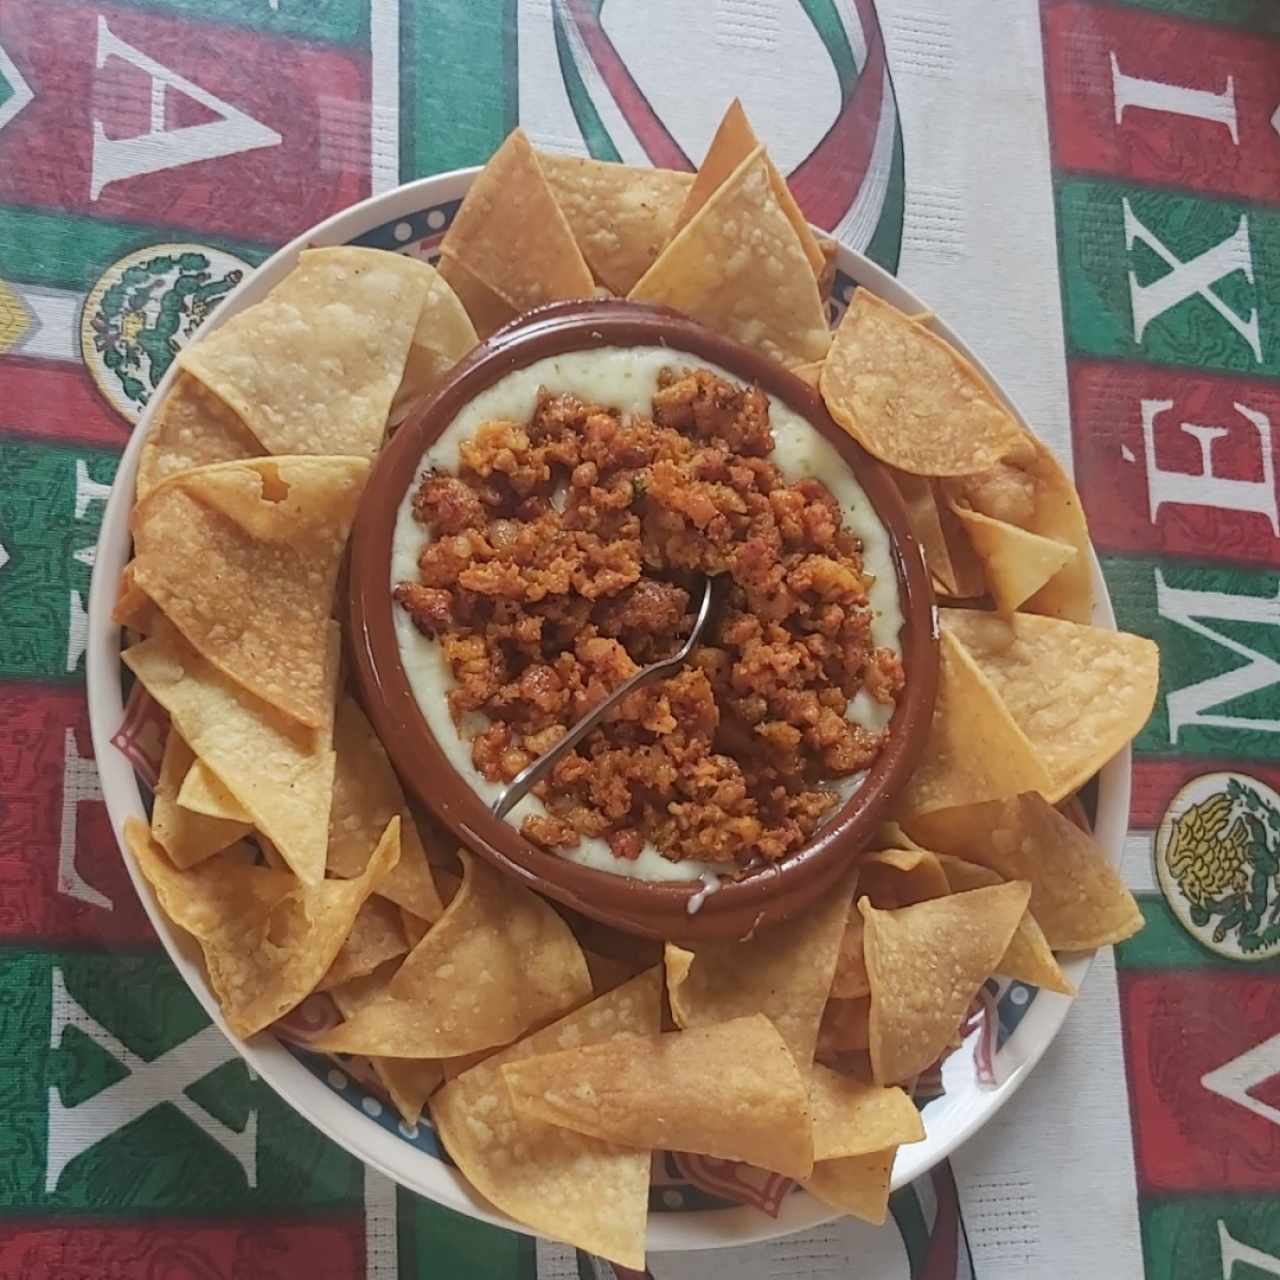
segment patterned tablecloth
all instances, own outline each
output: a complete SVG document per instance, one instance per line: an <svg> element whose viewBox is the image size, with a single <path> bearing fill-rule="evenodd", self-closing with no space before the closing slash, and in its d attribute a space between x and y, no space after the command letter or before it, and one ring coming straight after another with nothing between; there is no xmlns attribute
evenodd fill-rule
<svg viewBox="0 0 1280 1280"><path fill-rule="evenodd" d="M611 1274L595 1259L470 1221L397 1189L319 1135L250 1075L166 961L129 886L101 802L83 698L86 597L99 521L120 451L175 348L242 274L311 222L403 180L482 161L518 120L538 143L606 158L690 167L731 95L739 93L811 217L903 277L967 335L1075 472L1122 625L1157 639L1165 662L1156 714L1136 744L1133 813L1124 866L1148 920L1142 935L1099 960L1057 1043L1012 1104L928 1180L895 1195L891 1223L879 1232L850 1222L729 1254L653 1256L656 1279L918 1277L1252 1280L1280 1274L1280 180L1280 3L1253 0L878 0L769 0L0 0L0 1278L73 1280L475 1277L548 1280Z"/></svg>

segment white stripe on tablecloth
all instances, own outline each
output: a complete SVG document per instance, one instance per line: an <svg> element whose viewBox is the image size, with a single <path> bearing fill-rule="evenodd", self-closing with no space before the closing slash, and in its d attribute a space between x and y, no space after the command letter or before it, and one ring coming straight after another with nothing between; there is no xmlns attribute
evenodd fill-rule
<svg viewBox="0 0 1280 1280"><path fill-rule="evenodd" d="M370 160L371 192L376 195L399 184L399 57L400 29L399 0L371 0L370 19L371 77L370 130Z"/></svg>
<svg viewBox="0 0 1280 1280"><path fill-rule="evenodd" d="M389 1178L366 1165L364 1174L366 1271L364 1280L398 1280L397 1199L395 1183Z"/></svg>
<svg viewBox="0 0 1280 1280"><path fill-rule="evenodd" d="M1126 836L1122 858L1121 871L1126 884L1133 893L1152 893L1160 891L1153 863L1153 833L1149 831L1131 831Z"/></svg>
<svg viewBox="0 0 1280 1280"><path fill-rule="evenodd" d="M80 313L84 303L84 295L75 292L5 281L6 288L16 295L31 313L32 321L29 328L7 353L61 361L79 362L81 357L79 327Z"/></svg>

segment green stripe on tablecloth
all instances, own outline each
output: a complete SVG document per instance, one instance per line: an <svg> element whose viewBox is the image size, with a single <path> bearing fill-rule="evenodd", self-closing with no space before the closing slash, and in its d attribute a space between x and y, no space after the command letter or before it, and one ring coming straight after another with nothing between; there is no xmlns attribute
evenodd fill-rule
<svg viewBox="0 0 1280 1280"><path fill-rule="evenodd" d="M88 217L0 205L0 279L86 292L109 265L132 250L164 242L186 243L198 239L199 243L220 247L257 266L274 250L265 246L161 226L105 221Z"/></svg>
<svg viewBox="0 0 1280 1280"><path fill-rule="evenodd" d="M210 1023L177 971L157 949L133 953L4 949L0 951L0 1103L5 1119L5 1159L0 1161L0 1201L7 1210L51 1212L210 1214L295 1208L351 1210L362 1204L363 1172L359 1163L313 1129L260 1080L253 1080L232 1046Z"/></svg>
<svg viewBox="0 0 1280 1280"><path fill-rule="evenodd" d="M848 38L833 0L800 0L801 7L816 30L836 70L838 81L846 95L851 91L858 78L858 73Z"/></svg>
<svg viewBox="0 0 1280 1280"><path fill-rule="evenodd" d="M1161 651L1160 686L1153 714L1134 744L1136 753L1157 756L1188 755L1237 759L1280 760L1280 681L1275 680L1274 665L1280 653L1280 622L1275 603L1280 593L1280 572L1193 562L1163 561L1152 558L1107 556L1101 559L1120 627L1150 637ZM1239 673L1223 696L1215 687L1202 697L1193 691L1212 679L1233 672L1252 673L1259 688L1239 695L1235 692L1251 677ZM1179 612L1219 637L1202 635L1172 616ZM1228 723L1207 725L1198 721L1207 716L1226 718ZM1251 652L1252 659L1229 648L1224 639ZM1174 729L1170 712L1182 723ZM1159 612L1161 593L1166 613ZM1170 696L1178 695L1171 709Z"/></svg>
<svg viewBox="0 0 1280 1280"><path fill-rule="evenodd" d="M1069 347L1074 353L1117 359L1132 359L1253 374L1280 375L1280 210L1180 192L1104 181L1058 178L1055 183L1065 328ZM1256 308L1259 357L1248 340L1203 297L1192 295L1147 322L1139 340L1136 336L1130 271L1139 289L1167 277L1171 268L1138 235L1126 248L1125 205L1131 215L1180 262L1186 263L1239 235L1239 244L1248 246L1232 256L1231 268L1210 287L1217 298L1244 324ZM1249 265L1255 281L1251 286L1242 267Z"/></svg>
<svg viewBox="0 0 1280 1280"><path fill-rule="evenodd" d="M1163 897L1157 894L1141 894L1137 898L1146 923L1142 932L1115 946L1115 963L1119 970L1184 970L1202 968L1215 968L1254 974L1280 974L1280 957L1262 961L1245 963L1231 960L1199 945L1174 916Z"/></svg>
<svg viewBox="0 0 1280 1280"><path fill-rule="evenodd" d="M441 6L425 0L401 0L401 177L403 181L485 162L517 122L518 96L515 0Z"/></svg>
<svg viewBox="0 0 1280 1280"><path fill-rule="evenodd" d="M1152 10L1169 15L1197 19L1216 24L1236 26L1263 33L1280 34L1280 9L1275 0L1112 0L1116 4Z"/></svg>
<svg viewBox="0 0 1280 1280"><path fill-rule="evenodd" d="M888 187L877 227L865 251L866 255L886 270L896 274L900 258L905 198L904 149L900 116L895 123L894 149Z"/></svg>
<svg viewBox="0 0 1280 1280"><path fill-rule="evenodd" d="M592 157L601 161L620 162L622 157L612 137L608 132L588 91L572 55L563 15L558 7L554 7L552 13L558 62L568 98L580 131Z"/></svg>
<svg viewBox="0 0 1280 1280"><path fill-rule="evenodd" d="M526 1235L501 1229L454 1212L397 1187L397 1222L400 1280L441 1280L445 1278L500 1277L504 1280L538 1280L534 1240Z"/></svg>
<svg viewBox="0 0 1280 1280"><path fill-rule="evenodd" d="M130 6L160 11L166 14L247 28L265 35L296 36L367 48L369 42L370 0L289 0L274 4L267 0L246 5L245 0L128 0Z"/></svg>
<svg viewBox="0 0 1280 1280"><path fill-rule="evenodd" d="M1165 1198L1143 1197L1140 1208L1141 1228L1146 1274L1152 1280L1263 1280L1280 1275L1280 1220L1274 1195L1233 1194L1229 1196L1187 1195Z"/></svg>

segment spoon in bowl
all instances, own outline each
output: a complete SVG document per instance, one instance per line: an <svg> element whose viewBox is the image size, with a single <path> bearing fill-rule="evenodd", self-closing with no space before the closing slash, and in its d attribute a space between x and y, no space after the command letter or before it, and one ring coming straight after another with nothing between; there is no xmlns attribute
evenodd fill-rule
<svg viewBox="0 0 1280 1280"><path fill-rule="evenodd" d="M687 638L674 653L641 669L618 686L600 703L585 715L557 742L517 774L493 804L492 813L497 818L502 818L569 752L598 724L609 710L629 693L657 679L673 673L684 665L703 633L713 613L719 578L708 576L703 579L702 593L694 623Z"/></svg>

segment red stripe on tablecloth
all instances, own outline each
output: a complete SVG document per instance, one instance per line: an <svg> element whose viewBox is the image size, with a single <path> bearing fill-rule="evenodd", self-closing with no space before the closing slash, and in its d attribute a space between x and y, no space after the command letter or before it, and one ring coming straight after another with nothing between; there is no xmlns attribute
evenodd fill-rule
<svg viewBox="0 0 1280 1280"><path fill-rule="evenodd" d="M64 790L69 797L77 777L75 758L92 759L85 697L79 687L13 682L3 684L0 720L0 941L38 939L47 944L90 942L138 945L155 939L130 882L102 801L95 793L95 774L83 768L76 800L64 806ZM77 897L71 884L60 884L60 855L64 833L76 873L85 884ZM111 904L95 904L93 890Z"/></svg>
<svg viewBox="0 0 1280 1280"><path fill-rule="evenodd" d="M55 1223L0 1222L0 1276L24 1280L69 1280L82 1277L152 1277L156 1280L215 1280L222 1277L250 1277L255 1280L353 1280L366 1274L363 1220L349 1215L327 1215L322 1219L287 1222L255 1217L238 1222L216 1223L149 1219L145 1222L125 1223L63 1219Z"/></svg>
<svg viewBox="0 0 1280 1280"><path fill-rule="evenodd" d="M1280 792L1280 767L1270 766L1257 761L1193 758L1159 759L1138 757L1134 762L1130 824L1136 830L1153 830L1157 828L1177 792L1192 779L1208 773L1223 772L1239 772L1265 783Z"/></svg>
<svg viewBox="0 0 1280 1280"><path fill-rule="evenodd" d="M1271 452L1270 502L1280 509L1280 383L1144 364L1075 360L1070 363L1074 467L1094 542L1102 550L1199 558L1210 556L1216 561L1280 566L1280 538L1267 513L1243 508L1241 493L1223 480L1264 482L1266 450ZM1217 479L1193 479L1183 496L1196 502L1162 502L1153 520L1143 423L1143 404L1147 401L1156 469L1194 477L1204 470L1199 439L1182 424L1225 431L1210 442L1210 466ZM1167 494L1169 482L1156 476L1155 500ZM1251 505L1263 506L1260 495L1246 492Z"/></svg>
<svg viewBox="0 0 1280 1280"><path fill-rule="evenodd" d="M1205 1087L1202 1078L1276 1035L1280 1024L1280 977L1218 970L1144 972L1129 969L1118 974L1129 1079L1136 1166L1141 1189L1147 1193L1191 1191L1280 1193L1280 1127L1272 1120Z"/></svg>
<svg viewBox="0 0 1280 1280"><path fill-rule="evenodd" d="M1044 10L1046 80L1051 118L1055 168L1193 188L1201 192L1275 201L1280 199L1280 137L1270 121L1278 103L1275 40L1196 22L1186 22L1130 7L1065 2ZM1231 81L1238 139L1233 142L1228 125L1191 114L1126 105L1119 123L1116 119L1112 56L1121 74L1220 95Z"/></svg>
<svg viewBox="0 0 1280 1280"><path fill-rule="evenodd" d="M0 434L69 443L84 443L100 447L123 448L130 434L130 425L109 407L83 366L9 355L0 364L0 379L3 383L3 392L0 396Z"/></svg>

